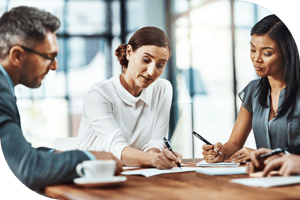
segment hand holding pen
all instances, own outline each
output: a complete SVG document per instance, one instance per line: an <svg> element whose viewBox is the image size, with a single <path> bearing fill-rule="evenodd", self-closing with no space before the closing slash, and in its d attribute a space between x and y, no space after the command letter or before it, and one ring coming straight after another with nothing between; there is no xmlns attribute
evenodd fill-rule
<svg viewBox="0 0 300 200"><path fill-rule="evenodd" d="M172 149L170 144L168 140L164 137L163 140L164 138L164 142L168 150L172 152L173 155L177 157L177 156ZM181 164L178 162L176 163L179 168L181 169Z"/></svg>
<svg viewBox="0 0 300 200"><path fill-rule="evenodd" d="M194 131L193 130L193 135L195 136L206 144L202 146L203 151L202 153L204 157L205 160L210 163L215 162L222 162L224 160L224 156L222 152L220 150L222 149L222 145L221 143L217 143L213 145L208 141L205 139L199 134Z"/></svg>
<svg viewBox="0 0 300 200"><path fill-rule="evenodd" d="M276 155L283 153L286 151L286 148L281 149L279 148L273 150L264 148L261 148L249 154L250 159L246 161L249 161L246 163L247 173L252 173L256 171L260 171L264 169L265 165L265 163L267 160L271 160L277 157ZM252 162L249 162L250 161Z"/></svg>

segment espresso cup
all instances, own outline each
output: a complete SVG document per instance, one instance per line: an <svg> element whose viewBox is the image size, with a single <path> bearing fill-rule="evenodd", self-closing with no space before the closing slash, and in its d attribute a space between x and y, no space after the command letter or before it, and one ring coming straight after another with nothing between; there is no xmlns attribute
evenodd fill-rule
<svg viewBox="0 0 300 200"><path fill-rule="evenodd" d="M90 161L85 161L77 165L76 170L77 174L82 177L87 178L106 179L108 179L114 176L115 171L116 167L116 161L114 160L96 160L92 161L88 160Z"/></svg>

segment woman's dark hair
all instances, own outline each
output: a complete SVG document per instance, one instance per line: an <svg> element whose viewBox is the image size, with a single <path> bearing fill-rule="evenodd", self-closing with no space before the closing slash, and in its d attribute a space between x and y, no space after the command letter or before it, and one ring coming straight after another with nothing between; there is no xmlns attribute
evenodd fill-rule
<svg viewBox="0 0 300 200"><path fill-rule="evenodd" d="M160 47L164 47L168 48L170 55L171 53L170 41L168 37L161 29L154 27L143 27L134 33L130 40L129 40L128 44L122 44L115 50L115 54L118 58L119 62L122 66L123 68L127 68L128 64L128 60L126 59L126 55L127 45L131 45L133 50L134 51L135 51L139 48L145 45L154 45Z"/></svg>
<svg viewBox="0 0 300 200"><path fill-rule="evenodd" d="M258 35L262 35L266 34L270 36L273 40L277 42L280 47L282 51L283 63L284 73L283 75L286 85L284 101L279 108L276 118L279 118L285 115L288 111L291 107L291 109L288 115L288 119L290 119L293 113L295 108L296 98L298 90L299 85L299 55L297 47L293 37L291 33L285 25L277 16L273 14L265 17L261 20L252 28L251 32L251 36L255 34ZM259 88L258 95L259 103L264 107L268 107L267 103L268 93L270 86L269 82L267 77L262 77L259 84Z"/></svg>

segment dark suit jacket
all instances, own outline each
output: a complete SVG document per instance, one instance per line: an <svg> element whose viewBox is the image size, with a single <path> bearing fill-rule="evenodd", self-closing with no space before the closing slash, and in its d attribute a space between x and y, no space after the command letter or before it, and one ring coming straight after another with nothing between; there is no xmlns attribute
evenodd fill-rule
<svg viewBox="0 0 300 200"><path fill-rule="evenodd" d="M300 145L295 146L288 147L288 149L287 149L289 153L296 154L296 155L300 155Z"/></svg>
<svg viewBox="0 0 300 200"><path fill-rule="evenodd" d="M20 118L15 99L7 80L3 73L0 70L0 136L3 153L10 168L17 178L21 181L28 187L32 189L39 189L49 185L70 181L78 176L75 170L77 164L89 159L84 152L75 150L59 153L48 153L48 148L33 148L30 143L27 142L24 137L21 129Z"/></svg>

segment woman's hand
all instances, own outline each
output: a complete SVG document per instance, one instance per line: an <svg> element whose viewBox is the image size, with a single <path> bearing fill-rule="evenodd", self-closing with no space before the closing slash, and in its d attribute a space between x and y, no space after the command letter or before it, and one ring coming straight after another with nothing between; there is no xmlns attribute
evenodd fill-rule
<svg viewBox="0 0 300 200"><path fill-rule="evenodd" d="M267 176L268 173L273 170L279 168L279 174L283 176L289 176L295 174L300 174L300 156L292 154L283 154L279 157L280 156L273 156L272 155L273 159L269 158L264 161L265 167L263 171L263 176Z"/></svg>
<svg viewBox="0 0 300 200"><path fill-rule="evenodd" d="M252 152L249 155L250 160L251 158L251 162L247 162L246 165L246 170L248 174L250 173L254 173L256 171L260 171L257 169L261 169L261 171L264 167L264 165L263 161L259 161L257 158L259 155L271 152L272 151L271 149L261 148L257 150Z"/></svg>
<svg viewBox="0 0 300 200"><path fill-rule="evenodd" d="M255 149L247 148L248 147L243 147L243 148L234 153L233 155L224 161L225 162L237 163L241 163L250 158L249 155L250 153L255 151Z"/></svg>
<svg viewBox="0 0 300 200"><path fill-rule="evenodd" d="M281 154L277 155L275 155L264 158L257 159L258 156L262 154L270 153L272 151L271 149L261 148L257 150L250 153L249 155L251 162L247 162L246 165L246 170L248 174L251 173L253 173L257 171L262 171L265 167L265 161L267 161L267 162L277 158L281 156ZM283 153L282 155L284 155Z"/></svg>
<svg viewBox="0 0 300 200"><path fill-rule="evenodd" d="M156 155L153 160L152 158L151 164L152 166L157 168L160 169L169 169L173 167L177 167L177 164L175 163L180 163L181 165L182 155L176 152L173 152L177 155L176 156L169 150L165 148L159 153L155 153Z"/></svg>
<svg viewBox="0 0 300 200"><path fill-rule="evenodd" d="M202 147L203 151L202 153L206 162L209 163L222 162L224 159L225 152L223 147L221 143L219 142L213 145L203 145ZM219 150L222 154L218 153Z"/></svg>

